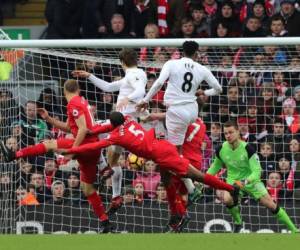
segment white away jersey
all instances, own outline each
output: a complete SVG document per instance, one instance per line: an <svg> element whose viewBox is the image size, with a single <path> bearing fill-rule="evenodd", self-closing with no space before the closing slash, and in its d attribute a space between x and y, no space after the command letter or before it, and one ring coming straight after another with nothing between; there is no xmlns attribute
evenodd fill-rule
<svg viewBox="0 0 300 250"><path fill-rule="evenodd" d="M210 70L189 58L184 57L176 60L171 60L165 63L157 80L164 83L168 78L168 83L164 97L164 101L167 106L179 104L183 103L194 102L196 98L195 94L200 85L202 81L206 81L214 90L215 94L223 91L217 80L210 71ZM207 95L212 95L212 91L204 93Z"/></svg>
<svg viewBox="0 0 300 250"><path fill-rule="evenodd" d="M117 81L109 83L92 75L89 78L95 85L101 89L106 92L110 92L119 91L119 94L117 100L117 104L126 97L128 97L130 101L125 110L122 111L123 114L131 115L136 117L137 116L135 107L136 103L140 102L143 98L145 94L145 89L147 82L147 76L145 72L141 69L137 68L128 68L125 73L125 77Z"/></svg>

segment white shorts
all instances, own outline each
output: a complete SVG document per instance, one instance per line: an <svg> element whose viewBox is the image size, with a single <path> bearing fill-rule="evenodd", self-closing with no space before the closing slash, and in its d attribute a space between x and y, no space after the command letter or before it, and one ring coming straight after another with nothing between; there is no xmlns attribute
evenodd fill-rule
<svg viewBox="0 0 300 250"><path fill-rule="evenodd" d="M169 107L166 113L166 124L168 136L168 141L172 143L174 145L182 145L184 142L186 132L189 125L190 124L194 122L198 116L198 104L195 102L191 103L189 103L177 105L173 105Z"/></svg>

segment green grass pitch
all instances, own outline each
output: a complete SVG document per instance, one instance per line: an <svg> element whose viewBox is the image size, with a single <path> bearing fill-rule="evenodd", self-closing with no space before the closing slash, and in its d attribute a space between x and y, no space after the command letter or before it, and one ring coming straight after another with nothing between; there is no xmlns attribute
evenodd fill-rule
<svg viewBox="0 0 300 250"><path fill-rule="evenodd" d="M120 234L98 235L0 235L0 249L3 250L89 250L164 250L215 250L235 250L233 249L246 250L296 250L300 250L300 234L296 235L282 234L198 234L195 233L191 234Z"/></svg>

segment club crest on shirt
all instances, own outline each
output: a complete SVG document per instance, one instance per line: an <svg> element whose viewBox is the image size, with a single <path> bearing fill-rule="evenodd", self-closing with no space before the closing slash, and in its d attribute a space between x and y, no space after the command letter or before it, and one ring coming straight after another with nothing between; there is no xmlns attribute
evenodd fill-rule
<svg viewBox="0 0 300 250"><path fill-rule="evenodd" d="M74 109L73 109L72 113L74 117L78 116L79 112L78 110Z"/></svg>

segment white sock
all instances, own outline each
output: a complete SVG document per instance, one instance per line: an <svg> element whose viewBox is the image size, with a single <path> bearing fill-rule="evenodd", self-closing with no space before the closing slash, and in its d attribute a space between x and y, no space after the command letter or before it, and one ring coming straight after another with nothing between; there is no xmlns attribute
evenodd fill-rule
<svg viewBox="0 0 300 250"><path fill-rule="evenodd" d="M187 189L189 194L193 193L195 188L195 187L192 180L189 178L181 178L181 179L184 183Z"/></svg>
<svg viewBox="0 0 300 250"><path fill-rule="evenodd" d="M114 198L121 195L122 179L122 168L119 166L114 166L112 169L114 170L114 174L112 176L112 198Z"/></svg>

